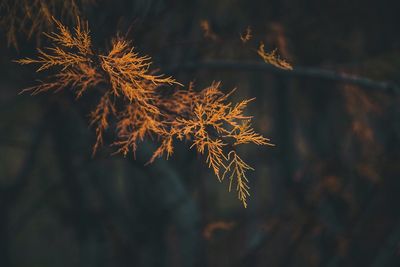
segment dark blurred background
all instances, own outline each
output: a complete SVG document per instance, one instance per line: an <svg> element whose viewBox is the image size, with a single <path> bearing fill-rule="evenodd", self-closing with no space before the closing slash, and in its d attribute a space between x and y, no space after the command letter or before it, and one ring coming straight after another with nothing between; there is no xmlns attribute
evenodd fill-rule
<svg viewBox="0 0 400 267"><path fill-rule="evenodd" d="M400 138L399 79L400 61L399 1L345 0L263 0L255 1L221 0L97 0L97 4L82 8L83 17L88 18L95 45L105 50L110 47L110 39L118 33L127 35L140 53L153 56L154 67L186 84L194 80L197 88L202 88L214 81L221 81L226 92L237 86L233 100L256 97L248 111L254 118L256 130L271 139L277 146L273 148L248 145L242 149L243 156L256 170L249 173L251 192L248 209L244 209L234 193L229 193L227 183L220 184L201 158L184 143L179 143L172 158L144 166L154 145L145 142L135 157L110 156L114 149L106 146L92 159L91 152L95 140L94 129L88 127L87 113L96 105L88 96L76 101L69 90L32 97L18 92L43 77L32 68L17 65L11 60L34 55L37 42L19 37L19 49L7 46L4 28L0 34L0 266L221 266L400 266ZM262 40L268 50L276 49L296 68L291 72L280 71L262 62L255 51ZM244 45L239 36L248 26L252 29L252 39ZM200 23L206 20L214 35L206 37Z"/></svg>

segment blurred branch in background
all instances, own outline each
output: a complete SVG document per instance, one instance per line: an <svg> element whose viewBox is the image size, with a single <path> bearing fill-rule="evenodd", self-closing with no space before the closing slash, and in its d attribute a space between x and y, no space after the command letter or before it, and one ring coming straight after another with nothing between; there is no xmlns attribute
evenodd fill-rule
<svg viewBox="0 0 400 267"><path fill-rule="evenodd" d="M293 70L289 71L272 66L268 64L255 62L248 62L228 60L208 60L210 61L191 62L169 67L164 70L168 73L173 73L184 70L199 70L203 69L214 70L225 70L248 71L266 72L289 77L307 77L326 80L340 83L357 85L367 89L380 90L386 92L400 94L400 87L395 83L387 81L377 81L364 77L336 71L319 68L295 66Z"/></svg>

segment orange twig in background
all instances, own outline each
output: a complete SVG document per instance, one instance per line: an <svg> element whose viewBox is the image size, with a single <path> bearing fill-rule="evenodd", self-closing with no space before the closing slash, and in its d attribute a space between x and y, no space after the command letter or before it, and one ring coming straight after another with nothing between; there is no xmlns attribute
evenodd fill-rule
<svg viewBox="0 0 400 267"><path fill-rule="evenodd" d="M293 68L290 63L287 62L279 57L279 56L276 49L269 53L264 51L264 44L262 43L261 42L258 50L257 53L262 57L265 62L270 64L278 68L286 70L292 70Z"/></svg>
<svg viewBox="0 0 400 267"><path fill-rule="evenodd" d="M248 26L243 34L240 35L240 38L243 43L246 43L251 40L252 36L252 32L250 26Z"/></svg>

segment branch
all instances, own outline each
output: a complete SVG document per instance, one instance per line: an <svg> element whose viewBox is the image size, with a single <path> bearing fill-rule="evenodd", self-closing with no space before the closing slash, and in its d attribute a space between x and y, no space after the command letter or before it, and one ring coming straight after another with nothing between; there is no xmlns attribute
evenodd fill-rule
<svg viewBox="0 0 400 267"><path fill-rule="evenodd" d="M400 87L395 83L388 81L377 81L364 77L326 69L307 67L296 67L290 71L280 69L268 64L255 62L243 62L231 60L209 60L211 61L197 62L190 62L170 67L166 73L172 73L183 70L195 70L199 69L218 70L256 71L265 72L269 72L275 74L285 76L318 78L343 83L357 85L366 88L380 90L392 93L400 94Z"/></svg>

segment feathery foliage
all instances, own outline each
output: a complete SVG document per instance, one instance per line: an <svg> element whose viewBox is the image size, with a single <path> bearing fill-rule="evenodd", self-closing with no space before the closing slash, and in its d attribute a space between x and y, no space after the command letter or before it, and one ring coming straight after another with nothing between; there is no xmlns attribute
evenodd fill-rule
<svg viewBox="0 0 400 267"><path fill-rule="evenodd" d="M46 34L54 46L38 50L38 59L27 58L16 61L22 64L37 64L37 72L52 69L55 73L39 84L24 90L33 94L70 88L75 92L77 99L89 91L101 92L100 100L90 115L90 124L96 128L96 142L93 148L93 154L102 146L104 133L111 128L116 140L111 145L118 147L116 152L126 155L130 152L135 153L140 142L150 137L155 137L160 144L151 157L149 163L162 156L170 157L174 151L174 141L179 140L187 140L196 151L204 156L207 165L215 174L219 180L229 179L229 190L235 184L239 199L246 208L249 189L246 172L253 169L238 156L236 147L242 144L271 145L270 140L255 132L251 125L252 117L244 114L244 110L253 99L244 100L234 104L227 100L233 91L225 95L221 90L219 82L214 82L208 87L198 92L194 90L192 84L186 89L171 77L157 74L151 69L151 57L139 55L128 41L119 37L114 39L110 50L103 54L98 54L92 45L87 22L78 21L77 25L72 32L57 20L53 19L59 31ZM166 96L163 92L166 86L174 86L172 95Z"/></svg>

